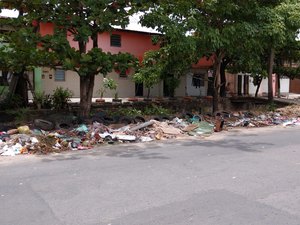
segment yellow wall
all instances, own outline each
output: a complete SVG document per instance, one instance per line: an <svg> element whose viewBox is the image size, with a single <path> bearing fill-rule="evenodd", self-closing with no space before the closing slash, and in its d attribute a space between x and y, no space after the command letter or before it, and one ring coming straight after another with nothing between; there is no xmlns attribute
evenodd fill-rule
<svg viewBox="0 0 300 225"><path fill-rule="evenodd" d="M42 68L42 87L45 94L52 94L56 87L61 87L70 89L73 93L73 97L77 98L80 97L80 88L79 84L80 82L79 77L76 72L70 71L65 71L65 81L55 81L55 70L47 68ZM133 72L130 73L127 78L120 77L115 71L106 75L106 77L113 78L117 82L118 86L117 90L118 92L118 97L122 98L135 97L135 84L132 79ZM182 76L181 81L179 87L175 91L175 96L179 97L180 96L186 96L186 88L188 88L186 82L186 76ZM163 81L153 87L150 92L150 97L163 97ZM93 93L93 97L100 97L99 90L103 83L103 75L97 75L95 79L95 84ZM106 90L103 97L109 98L113 98L116 91L110 90ZM147 89L148 88L144 87L144 96L148 95L147 94Z"/></svg>
<svg viewBox="0 0 300 225"><path fill-rule="evenodd" d="M76 72L70 71L65 71L65 81L55 81L55 76L54 78L55 71L51 69L47 68L42 68L42 83L43 91L47 94L52 94L56 87L61 87L70 89L73 93L73 97L80 97L80 88L79 84L80 82L79 77ZM113 72L106 75L106 77L113 78L117 82L118 86L117 90L118 92L118 96L122 98L135 97L135 84L132 80L132 72L127 78L119 77L119 74ZM97 75L95 79L94 91L93 92L93 97L100 97L100 93L98 92L103 83L103 75ZM150 93L151 97L158 96L162 96L162 84L158 84L152 88ZM111 90L105 90L104 97L110 98L114 97L115 91ZM147 93L147 90L144 86L144 97Z"/></svg>

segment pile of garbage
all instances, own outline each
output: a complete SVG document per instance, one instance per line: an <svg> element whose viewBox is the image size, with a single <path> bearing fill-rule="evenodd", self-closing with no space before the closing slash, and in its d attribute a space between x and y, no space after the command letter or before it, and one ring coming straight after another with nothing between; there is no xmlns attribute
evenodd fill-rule
<svg viewBox="0 0 300 225"><path fill-rule="evenodd" d="M225 124L228 127L261 127L278 125L287 126L295 126L300 125L300 117L298 116L290 116L284 115L281 113L277 112L272 112L255 114L250 112L245 112L225 113L227 112L222 113L222 115L226 121Z"/></svg>
<svg viewBox="0 0 300 225"><path fill-rule="evenodd" d="M240 112L219 112L214 115L207 114L203 115L187 113L179 117L170 118L169 116L154 117L149 120L138 116L134 118L126 117L120 118L116 120L105 115L98 115L88 122L79 124L61 123L55 125L53 122L41 119L37 119L31 124L4 131L0 131L0 155L5 156L14 156L20 154L43 154L73 150L87 150L103 144L110 144L136 142L148 142L152 141L191 136L204 136L227 129L235 127L258 127L278 125L289 126L293 126L300 125L300 115L289 113L284 116L284 112L279 110L275 112L262 113Z"/></svg>

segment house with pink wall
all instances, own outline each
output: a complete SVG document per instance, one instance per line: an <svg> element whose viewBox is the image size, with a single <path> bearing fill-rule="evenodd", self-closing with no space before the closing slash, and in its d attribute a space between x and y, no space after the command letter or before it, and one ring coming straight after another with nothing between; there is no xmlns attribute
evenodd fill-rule
<svg viewBox="0 0 300 225"><path fill-rule="evenodd" d="M159 49L159 45L154 45L152 41L152 36L159 34L154 32L137 31L122 29L116 29L111 32L107 32L99 34L98 41L98 45L103 51L113 53L126 52L132 54L141 61L145 52L151 50L155 50ZM211 60L203 58L195 65L191 66L191 70L182 76L180 85L175 92L175 96L193 96L206 95L207 83L207 78L208 71L212 64ZM74 97L80 97L79 77L75 71L65 71L61 68L52 69L44 67L41 71L40 87L47 94L52 94L56 87L58 86L72 90ZM126 74L120 74L119 71L113 71L106 76L112 78L118 83L118 93L119 97L124 98L139 96L145 96L147 91L142 85L136 84L132 81L133 70L129 70ZM151 97L164 97L164 87L163 82L161 82L154 86L151 91ZM51 23L44 23L40 25L40 31L41 35L53 35L54 25ZM101 75L96 76L93 97L98 98L100 95L99 90L103 83L103 76ZM78 49L78 44L72 40L73 38L70 34L68 37L71 47ZM113 97L114 93L108 91L104 95L104 97ZM201 77L201 82L199 82L195 85L195 77ZM91 48L88 43L87 51Z"/></svg>

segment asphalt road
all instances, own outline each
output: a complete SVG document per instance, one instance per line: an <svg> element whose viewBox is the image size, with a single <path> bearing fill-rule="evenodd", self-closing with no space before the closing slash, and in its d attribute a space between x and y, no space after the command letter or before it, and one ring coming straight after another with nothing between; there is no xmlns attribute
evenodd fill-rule
<svg viewBox="0 0 300 225"><path fill-rule="evenodd" d="M0 225L203 225L300 225L300 128L269 128L261 129L238 130L216 134L205 139L159 142L148 144L117 145L110 148L104 147L91 151L71 152L49 156L32 156L0 157Z"/></svg>

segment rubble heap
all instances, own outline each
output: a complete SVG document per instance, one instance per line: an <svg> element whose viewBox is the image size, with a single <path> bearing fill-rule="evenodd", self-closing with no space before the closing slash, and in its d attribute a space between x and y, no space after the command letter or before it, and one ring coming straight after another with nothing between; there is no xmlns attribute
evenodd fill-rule
<svg viewBox="0 0 300 225"><path fill-rule="evenodd" d="M50 121L40 119L36 119L31 125L22 126L4 131L0 131L0 155L5 156L14 156L20 154L43 154L73 150L87 150L103 144L109 144L135 142L145 142L190 136L204 136L227 129L238 127L257 127L278 125L287 126L293 126L300 125L300 111L293 106L283 108L279 109L275 112L262 113L242 112L219 112L214 115L203 115L188 113L180 117L171 118L167 116L147 120L142 117L130 118L124 118L117 121L104 115L96 117L89 123L77 124L77 125L66 123L55 124Z"/></svg>

